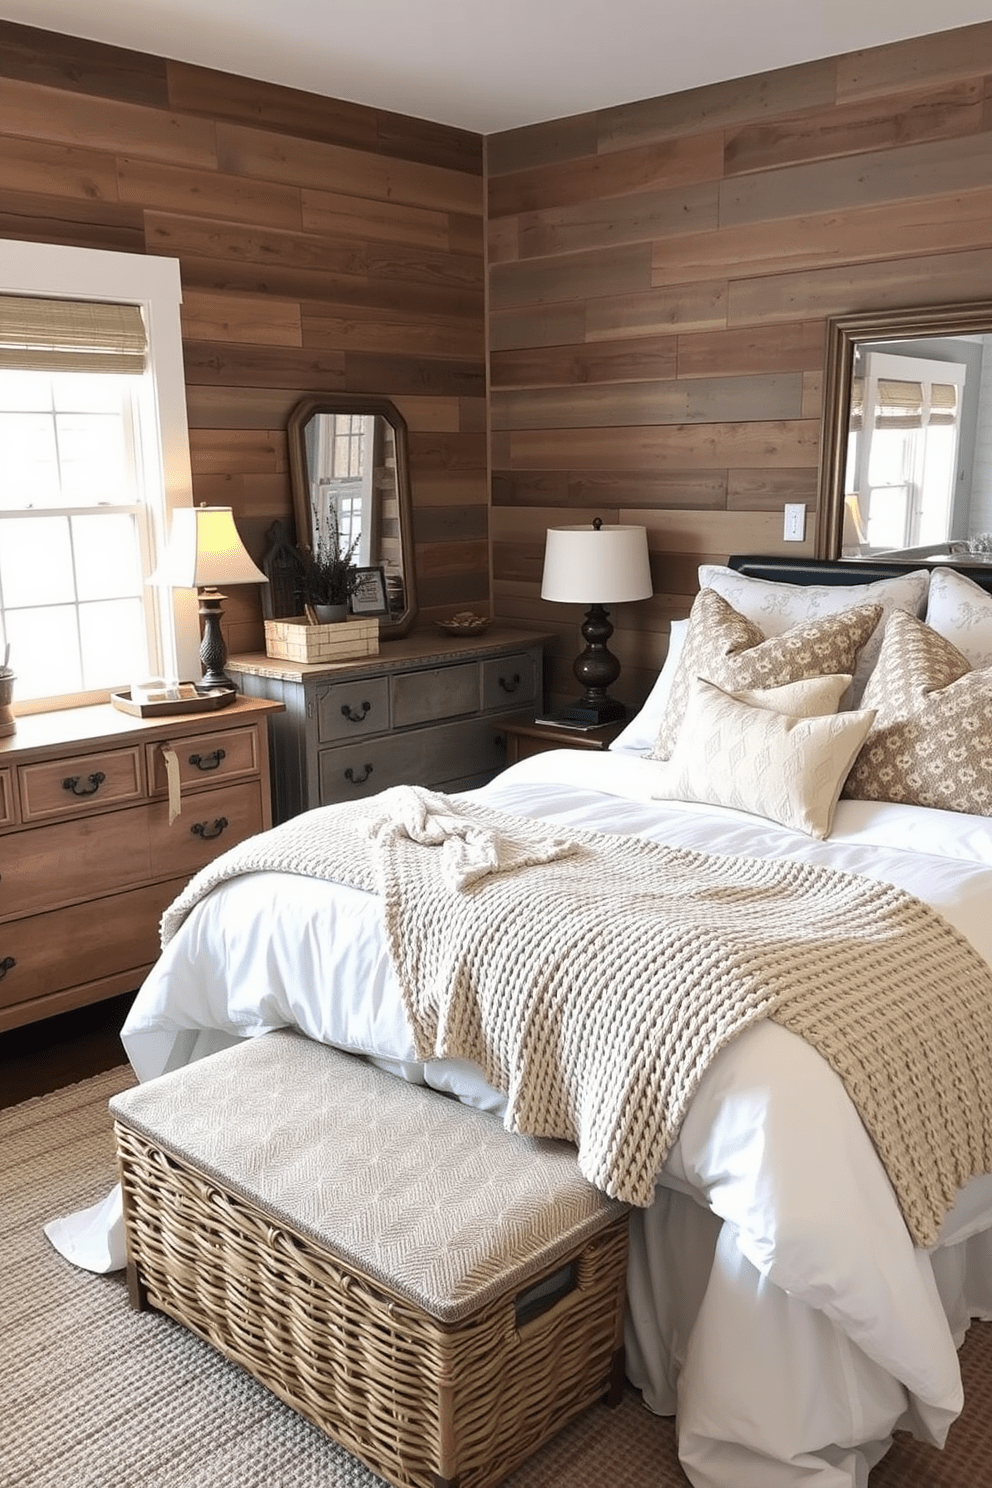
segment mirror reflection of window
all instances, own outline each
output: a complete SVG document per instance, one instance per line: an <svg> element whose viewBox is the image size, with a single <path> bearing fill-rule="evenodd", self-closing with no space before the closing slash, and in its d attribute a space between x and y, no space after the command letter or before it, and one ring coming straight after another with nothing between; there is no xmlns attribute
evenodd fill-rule
<svg viewBox="0 0 992 1488"><path fill-rule="evenodd" d="M843 556L857 556L941 544L952 530L954 497L958 481L960 418L967 370L965 364L878 352L858 347L853 372L844 505Z"/></svg>
<svg viewBox="0 0 992 1488"><path fill-rule="evenodd" d="M310 420L305 431L314 542L329 542L337 531L340 549L351 552L356 565L367 566L371 561L374 537L374 454L377 418L371 415L345 413L324 415Z"/></svg>

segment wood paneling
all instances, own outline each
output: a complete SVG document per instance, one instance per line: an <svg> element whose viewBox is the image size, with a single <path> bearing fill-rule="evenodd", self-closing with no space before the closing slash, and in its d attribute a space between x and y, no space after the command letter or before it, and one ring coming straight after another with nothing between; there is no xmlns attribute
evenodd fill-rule
<svg viewBox="0 0 992 1488"><path fill-rule="evenodd" d="M195 500L232 505L249 549L260 560L273 520L293 520L284 429L292 405L307 393L338 390L394 397L413 429L442 427L450 443L446 461L420 460L412 474L413 511L429 513L418 529L418 555L427 576L422 602L488 604L489 572L486 527L484 248L482 138L462 130L0 21L0 236L178 257L184 290L182 319ZM263 649L258 590L246 588L229 601L228 635L239 649Z"/></svg>
<svg viewBox="0 0 992 1488"><path fill-rule="evenodd" d="M575 690L568 671L578 648L576 619L538 597L545 527L592 518L643 521L649 530L656 596L614 618L624 697L648 690L673 617L689 610L699 558L782 546L782 504L801 500L815 525L826 318L849 311L987 297L992 275L992 22L521 129L490 137L0 21L0 235L178 256L184 287L183 325L196 498L231 501L259 558L268 524L290 512L284 426L291 405L306 392L338 389L391 396L409 423L421 602L427 617L453 605L486 605L491 590L502 617L547 626L563 638L549 670L555 689ZM251 596L235 611L240 644L262 645Z"/></svg>
<svg viewBox="0 0 992 1488"><path fill-rule="evenodd" d="M493 591L499 615L560 630L548 674L561 701L575 688L568 675L578 627L561 626L561 609L538 598L545 527L591 520L642 522L648 529L656 597L615 618L614 647L624 664L619 694L648 686L664 653L669 619L688 612L702 557L721 561L735 551L810 552L812 543L784 544L782 508L787 501L806 505L808 534L816 529L826 319L855 310L986 298L992 277L992 22L518 130L487 139Z"/></svg>

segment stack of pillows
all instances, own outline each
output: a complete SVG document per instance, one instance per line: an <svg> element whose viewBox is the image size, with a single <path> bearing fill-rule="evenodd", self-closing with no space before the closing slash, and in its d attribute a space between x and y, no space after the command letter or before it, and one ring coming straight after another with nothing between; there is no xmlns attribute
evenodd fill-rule
<svg viewBox="0 0 992 1488"><path fill-rule="evenodd" d="M673 622L668 657L648 700L610 748L669 762L655 797L714 803L760 815L820 839L828 835L839 796L897 802L992 816L992 596L952 568L923 569L864 585L807 587L756 579L721 566L704 564L698 572L701 588L687 620Z"/></svg>

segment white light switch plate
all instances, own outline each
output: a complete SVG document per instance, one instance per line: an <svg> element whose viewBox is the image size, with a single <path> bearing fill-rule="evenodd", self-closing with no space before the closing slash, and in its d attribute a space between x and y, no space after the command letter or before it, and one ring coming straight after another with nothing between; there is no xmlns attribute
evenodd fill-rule
<svg viewBox="0 0 992 1488"><path fill-rule="evenodd" d="M787 541L803 541L805 537L806 508L805 504L793 503L785 503L784 508L784 515L783 538Z"/></svg>

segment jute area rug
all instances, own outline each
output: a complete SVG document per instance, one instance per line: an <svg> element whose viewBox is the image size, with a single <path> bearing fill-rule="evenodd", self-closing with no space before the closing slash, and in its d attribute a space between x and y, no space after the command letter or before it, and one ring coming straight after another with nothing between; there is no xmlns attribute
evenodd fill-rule
<svg viewBox="0 0 992 1488"><path fill-rule="evenodd" d="M113 1142L107 1100L133 1081L126 1066L0 1113L0 1214L5 1246L0 1278L0 1488L381 1488L381 1480L195 1337L162 1315L130 1311L121 1275L97 1276L73 1268L54 1251L41 1230L44 1221L101 1200L114 1180ZM650 1415L631 1389L616 1412L599 1405L569 1427L506 1481L507 1488L687 1488L677 1457L673 1423ZM968 1405L943 1454L901 1438L871 1477L871 1488L992 1488L992 1324L972 1326L962 1356Z"/></svg>

